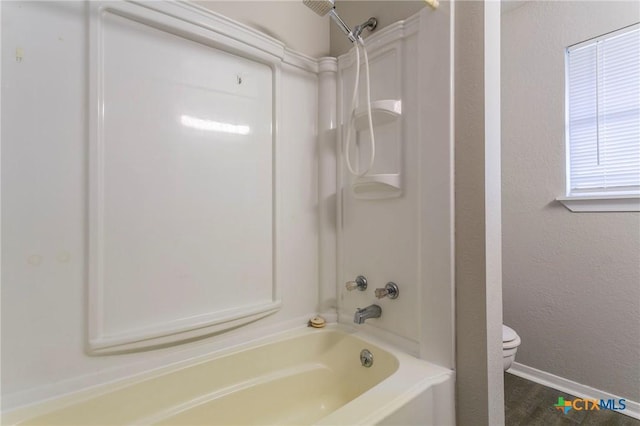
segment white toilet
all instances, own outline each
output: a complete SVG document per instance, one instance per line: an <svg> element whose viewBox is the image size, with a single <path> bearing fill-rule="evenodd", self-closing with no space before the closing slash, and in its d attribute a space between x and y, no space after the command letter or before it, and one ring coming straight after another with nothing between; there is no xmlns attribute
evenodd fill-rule
<svg viewBox="0 0 640 426"><path fill-rule="evenodd" d="M503 324L503 366L505 371L509 369L514 361L518 346L521 344L521 340L517 333L511 328Z"/></svg>

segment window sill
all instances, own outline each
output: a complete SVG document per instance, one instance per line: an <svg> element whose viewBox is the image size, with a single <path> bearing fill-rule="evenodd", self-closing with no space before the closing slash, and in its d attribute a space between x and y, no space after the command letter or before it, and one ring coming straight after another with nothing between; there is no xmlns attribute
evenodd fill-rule
<svg viewBox="0 0 640 426"><path fill-rule="evenodd" d="M607 196L604 195L600 196L583 196L561 197L555 199L563 204L566 208L573 212L640 212L640 196L636 195L623 195Z"/></svg>

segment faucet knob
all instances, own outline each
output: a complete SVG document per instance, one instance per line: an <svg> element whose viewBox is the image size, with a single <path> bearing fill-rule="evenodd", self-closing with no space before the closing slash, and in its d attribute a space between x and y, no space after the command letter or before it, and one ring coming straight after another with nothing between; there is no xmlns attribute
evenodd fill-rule
<svg viewBox="0 0 640 426"><path fill-rule="evenodd" d="M379 288L375 290L375 296L379 299L386 297L388 294L388 290L384 288Z"/></svg>
<svg viewBox="0 0 640 426"><path fill-rule="evenodd" d="M348 291L352 291L356 289L362 291L366 290L367 286L367 279L363 276L361 275L357 277L355 281L348 281L345 285L345 286Z"/></svg>
<svg viewBox="0 0 640 426"><path fill-rule="evenodd" d="M396 299L399 294L399 290L397 285L392 282L388 282L384 288L379 288L375 290L375 296L379 299L383 299L381 298L387 297L391 299Z"/></svg>

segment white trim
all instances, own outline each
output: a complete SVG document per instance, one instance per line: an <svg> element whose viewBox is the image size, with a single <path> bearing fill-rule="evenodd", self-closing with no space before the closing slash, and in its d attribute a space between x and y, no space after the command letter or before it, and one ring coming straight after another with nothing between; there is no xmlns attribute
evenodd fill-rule
<svg viewBox="0 0 640 426"><path fill-rule="evenodd" d="M330 72L331 73L337 73L338 67L337 62L337 58L333 57L322 57L317 60L318 66L318 73Z"/></svg>
<svg viewBox="0 0 640 426"><path fill-rule="evenodd" d="M514 362L508 372L515 375L537 383L569 394L581 398L598 399L621 399L620 396L603 391L559 376L518 363ZM625 399L626 409L621 411L615 412L640 420L640 402L634 401L627 398L622 398Z"/></svg>
<svg viewBox="0 0 640 426"><path fill-rule="evenodd" d="M90 353L95 355L99 354L116 353L169 344L220 332L252 322L277 312L282 306L282 302L278 300L271 303L238 308L176 320L168 323L157 324L147 328L128 331L112 336L106 334L91 336L88 342L88 349Z"/></svg>
<svg viewBox="0 0 640 426"><path fill-rule="evenodd" d="M573 212L640 212L640 196L634 195L615 195L607 196L603 195L601 196L583 196L561 197L556 198L556 201L560 202L568 209Z"/></svg>
<svg viewBox="0 0 640 426"><path fill-rule="evenodd" d="M131 3L162 13L168 16L180 19L225 37L230 37L239 42L258 49L277 57L283 62L314 73L318 73L318 61L314 58L308 56L287 47L283 42L249 26L236 21L223 15L187 1L181 0L175 1L142 2L135 0L130 0Z"/></svg>
<svg viewBox="0 0 640 426"><path fill-rule="evenodd" d="M319 70L319 62L313 58L293 50L289 49L285 47L284 51L284 55L282 59L283 63L296 67L302 70L316 74L318 74Z"/></svg>
<svg viewBox="0 0 640 426"><path fill-rule="evenodd" d="M636 23L627 26L604 34L581 42L575 44L567 47L566 51L571 52L580 49L584 47L591 46L592 44L602 40L611 39L627 33L628 32L636 30L640 28L640 24Z"/></svg>
<svg viewBox="0 0 640 426"><path fill-rule="evenodd" d="M158 1L152 2L131 0L131 2L105 2L105 6L127 7L122 5L128 3L145 9L165 15L171 27L176 25L171 18L183 21L189 24L200 28L209 39L216 39L215 34L220 35L227 43L244 50L243 46L248 45L280 59L284 58L284 43L257 30L218 13L212 11L187 1Z"/></svg>

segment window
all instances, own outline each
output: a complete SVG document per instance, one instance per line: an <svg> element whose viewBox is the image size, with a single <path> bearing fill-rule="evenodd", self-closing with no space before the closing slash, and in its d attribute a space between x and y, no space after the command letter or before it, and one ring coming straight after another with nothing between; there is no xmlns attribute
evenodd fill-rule
<svg viewBox="0 0 640 426"><path fill-rule="evenodd" d="M566 48L566 83L567 197L559 200L584 200L596 198L631 205L639 205L640 187L640 25L636 25Z"/></svg>

